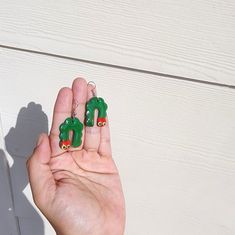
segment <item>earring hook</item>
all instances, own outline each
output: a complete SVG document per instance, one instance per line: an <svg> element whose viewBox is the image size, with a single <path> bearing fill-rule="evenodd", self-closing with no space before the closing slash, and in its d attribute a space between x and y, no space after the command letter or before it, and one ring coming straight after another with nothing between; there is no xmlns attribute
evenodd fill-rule
<svg viewBox="0 0 235 235"><path fill-rule="evenodd" d="M97 92L95 92L96 86L95 82L94 81L90 81L89 80L88 85L92 85L93 87L91 91L93 95L93 96L97 96Z"/></svg>
<svg viewBox="0 0 235 235"><path fill-rule="evenodd" d="M77 114L76 110L78 106L79 105L77 100L75 99L73 99L73 103L72 112L72 118L75 118Z"/></svg>

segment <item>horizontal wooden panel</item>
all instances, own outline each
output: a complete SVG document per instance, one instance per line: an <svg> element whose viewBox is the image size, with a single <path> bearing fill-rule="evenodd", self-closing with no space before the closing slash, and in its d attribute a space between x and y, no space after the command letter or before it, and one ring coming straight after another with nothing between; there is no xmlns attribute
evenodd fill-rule
<svg viewBox="0 0 235 235"><path fill-rule="evenodd" d="M146 1L77 1L73 0L63 1L49 1L45 0L25 1L2 0L0 10L0 43L9 46L66 56L79 59L149 71L200 80L231 85L235 85L235 50L234 46L235 36L235 22L234 17L235 1L221 1L217 0L199 1L150 0Z"/></svg>
<svg viewBox="0 0 235 235"><path fill-rule="evenodd" d="M21 167L25 155L32 150L33 142L37 137L38 125L46 129L50 126L53 106L57 91L63 86L70 86L73 78L77 76L82 76L97 83L98 95L104 97L109 105L109 115L111 123L113 153L121 174L126 199L127 211L126 235L161 234L174 234L178 235L199 234L211 235L218 234L235 234L235 228L234 220L235 214L235 147L234 143L235 135L235 90L221 87L174 80L152 75L145 75L133 72L44 56L2 49L0 55L0 104L4 133L7 137L6 144L17 164ZM33 227L31 218L26 219L33 211L21 206L17 212L20 219L20 224L26 230ZM32 202L28 186L24 191L28 199ZM45 225L46 235L51 235L50 227ZM44 118L47 113L48 121ZM21 198L14 200L18 203ZM24 144L28 138L28 145ZM22 169L21 176L25 174Z"/></svg>

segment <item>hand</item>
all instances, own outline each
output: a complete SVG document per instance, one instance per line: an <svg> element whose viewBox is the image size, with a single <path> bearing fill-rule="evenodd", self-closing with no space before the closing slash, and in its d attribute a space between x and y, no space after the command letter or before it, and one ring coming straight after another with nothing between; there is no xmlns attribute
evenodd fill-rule
<svg viewBox="0 0 235 235"><path fill-rule="evenodd" d="M59 144L59 126L66 118L71 116L72 107L74 99L78 102L77 113L76 117L83 123L85 112L85 104L92 96L92 92L93 86L87 84L84 79L75 79L71 88L62 88L59 93L55 105L52 126L49 137L45 134L41 134L39 138L38 143L32 155L27 162L30 183L35 203L41 211L53 226L58 235L122 235L124 232L125 218L125 212L124 199L118 171L112 158L110 141L109 124L103 127L84 127L83 132L83 140L82 145L78 148L72 148L67 151L60 149Z"/></svg>

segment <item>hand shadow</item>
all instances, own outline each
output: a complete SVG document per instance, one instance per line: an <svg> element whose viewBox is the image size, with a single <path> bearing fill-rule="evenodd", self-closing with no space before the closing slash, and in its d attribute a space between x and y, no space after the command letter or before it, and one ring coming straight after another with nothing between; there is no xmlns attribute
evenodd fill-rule
<svg viewBox="0 0 235 235"><path fill-rule="evenodd" d="M35 146L39 134L43 132L48 133L48 121L47 116L42 110L41 105L30 102L27 107L21 108L17 118L16 126L11 128L5 138L6 147L7 151L10 155L13 158L14 162L10 170L11 181L14 201L15 213L19 221L20 231L21 229L21 234L28 235L44 235L44 226L43 221L41 217L32 205L28 200L23 192L29 181L26 166L26 160L31 154Z"/></svg>

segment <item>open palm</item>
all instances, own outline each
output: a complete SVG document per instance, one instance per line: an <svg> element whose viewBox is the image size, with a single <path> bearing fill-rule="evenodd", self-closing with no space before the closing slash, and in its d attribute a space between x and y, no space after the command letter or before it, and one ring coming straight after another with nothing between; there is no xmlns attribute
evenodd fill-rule
<svg viewBox="0 0 235 235"><path fill-rule="evenodd" d="M39 139L38 144L32 156L28 161L28 167L29 177L35 203L50 222L55 229L58 235L88 235L110 235L119 235L123 234L125 221L125 215L124 200L118 171L112 158L110 139L109 126L108 121L105 127L84 127L81 147L76 148L72 148L67 151L60 149L59 144L59 126L66 118L71 116L74 100L78 104L76 110L76 117L82 122L84 122L85 110L85 104L92 96L92 86L87 84L84 79L75 79L71 88L64 88L60 90L55 105L52 126L49 138L46 134L42 134Z"/></svg>

